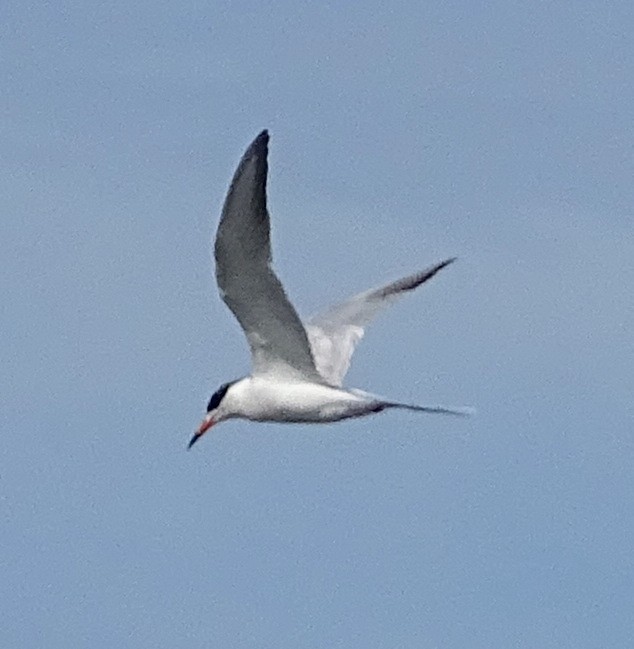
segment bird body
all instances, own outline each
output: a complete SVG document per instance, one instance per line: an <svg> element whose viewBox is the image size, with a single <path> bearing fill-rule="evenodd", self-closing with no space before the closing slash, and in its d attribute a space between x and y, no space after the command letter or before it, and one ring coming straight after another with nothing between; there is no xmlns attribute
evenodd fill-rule
<svg viewBox="0 0 634 649"><path fill-rule="evenodd" d="M383 286L359 294L322 312L303 323L285 293L283 286L273 271L270 241L270 221L266 203L266 184L268 169L268 131L263 131L256 137L243 156L235 173L224 204L215 242L216 278L221 296L242 327L250 347L253 367L251 375L222 385L210 398L206 416L190 442L190 447L212 426L225 419L240 418L261 422L306 423L322 423L363 416L394 408L433 413L465 415L467 410L404 404L354 389L341 387L354 349L363 336L365 328L380 311L406 292L416 288L455 260L448 259L419 272Z"/></svg>
<svg viewBox="0 0 634 649"><path fill-rule="evenodd" d="M259 422L304 423L317 423L332 422L347 418L363 416L380 405L371 395L360 392L351 391L321 383L291 379L273 380L257 376L248 376L233 383L228 390L221 407L230 413L226 418L237 417Z"/></svg>

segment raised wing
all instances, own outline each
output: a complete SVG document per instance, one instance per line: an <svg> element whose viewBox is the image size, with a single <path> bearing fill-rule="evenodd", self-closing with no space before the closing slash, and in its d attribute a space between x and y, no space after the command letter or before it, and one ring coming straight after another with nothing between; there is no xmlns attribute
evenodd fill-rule
<svg viewBox="0 0 634 649"><path fill-rule="evenodd" d="M361 293L309 319L305 325L317 369L323 378L332 385L340 385L349 367L351 358L356 346L363 336L366 327L380 311L395 301L404 293L416 288L428 280L443 268L453 262L456 258L451 258L415 274L406 277L384 286Z"/></svg>
<svg viewBox="0 0 634 649"><path fill-rule="evenodd" d="M294 308L288 299L280 282L271 267L270 222L266 204L267 157L269 136L267 131L262 131L247 149L237 168L224 204L215 242L216 276L221 296L245 332L252 353L253 373L258 375L273 374L322 381L321 377L316 370L306 332Z"/></svg>

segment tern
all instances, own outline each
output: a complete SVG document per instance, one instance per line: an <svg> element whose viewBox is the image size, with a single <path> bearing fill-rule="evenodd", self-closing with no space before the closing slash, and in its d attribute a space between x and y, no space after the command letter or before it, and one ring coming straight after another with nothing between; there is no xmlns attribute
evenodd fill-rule
<svg viewBox="0 0 634 649"><path fill-rule="evenodd" d="M419 287L456 259L450 258L419 272L380 287L363 292L330 308L302 323L272 267L270 224L266 196L269 134L264 129L250 145L239 163L224 203L215 241L216 277L220 295L244 331L251 351L252 371L250 375L224 384L216 390L209 400L205 417L189 443L189 448L213 426L223 420L238 418L261 422L324 423L365 416L391 409L458 415L469 414L468 410L405 404L356 389L347 389L342 386L354 349L363 336L366 327L381 310L405 293Z"/></svg>

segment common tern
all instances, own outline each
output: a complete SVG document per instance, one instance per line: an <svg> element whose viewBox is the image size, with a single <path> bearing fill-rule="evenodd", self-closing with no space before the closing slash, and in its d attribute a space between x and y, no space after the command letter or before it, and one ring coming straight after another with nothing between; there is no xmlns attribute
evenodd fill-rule
<svg viewBox="0 0 634 649"><path fill-rule="evenodd" d="M224 203L215 241L216 278L221 297L237 319L246 336L252 356L252 374L224 384L210 398L205 417L189 443L189 448L215 424L232 417L261 422L320 423L364 416L395 408L430 413L465 415L469 410L405 404L355 389L341 387L354 350L363 336L366 327L375 316L404 293L417 288L455 260L451 257L426 269L383 286L359 294L330 308L302 323L273 269L270 239L270 223L266 198L269 133L265 130L258 135L245 152L237 168Z"/></svg>

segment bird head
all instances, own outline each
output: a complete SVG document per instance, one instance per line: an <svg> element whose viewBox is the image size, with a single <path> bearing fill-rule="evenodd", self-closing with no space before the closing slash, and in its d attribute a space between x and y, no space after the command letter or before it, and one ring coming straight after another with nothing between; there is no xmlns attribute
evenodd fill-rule
<svg viewBox="0 0 634 649"><path fill-rule="evenodd" d="M222 385L214 392L209 400L207 407L207 412L203 420L191 439L188 446L190 448L213 426L223 420L231 416L230 412L227 411L224 406L225 404L224 400L230 387L232 386L234 382L230 382Z"/></svg>

